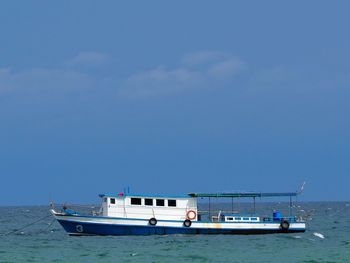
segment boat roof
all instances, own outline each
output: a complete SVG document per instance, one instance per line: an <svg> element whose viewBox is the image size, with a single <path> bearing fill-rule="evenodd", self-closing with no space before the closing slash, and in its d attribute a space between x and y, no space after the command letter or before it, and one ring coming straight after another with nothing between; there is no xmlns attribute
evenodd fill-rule
<svg viewBox="0 0 350 263"><path fill-rule="evenodd" d="M101 194L98 196L103 197L117 197L121 198L130 197L149 198L164 198L168 199L171 198L176 199L180 199L184 198L186 199L193 198L193 197L187 194L181 195L174 195L168 194L170 195L162 194L143 194L125 193L120 193L118 194Z"/></svg>
<svg viewBox="0 0 350 263"><path fill-rule="evenodd" d="M136 194L130 193L108 194L99 194L100 197L119 197L126 198L124 197L157 198L172 198L176 199L183 198L199 198L203 197L226 198L248 198L279 197L294 197L300 194L300 192L222 192L220 193L190 193L183 195L175 195L153 194Z"/></svg>
<svg viewBox="0 0 350 263"><path fill-rule="evenodd" d="M267 193L261 192L235 192L229 193L226 192L222 193L189 193L188 195L192 197L205 197L226 198L252 198L261 197L259 198L266 197L291 197L296 196L300 193L298 192L265 192Z"/></svg>

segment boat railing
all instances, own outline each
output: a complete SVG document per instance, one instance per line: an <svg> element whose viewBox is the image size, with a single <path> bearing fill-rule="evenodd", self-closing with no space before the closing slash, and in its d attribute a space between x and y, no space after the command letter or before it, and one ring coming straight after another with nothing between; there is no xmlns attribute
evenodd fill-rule
<svg viewBox="0 0 350 263"><path fill-rule="evenodd" d="M240 213L239 211L225 210L213 211L203 210L199 210L198 213L198 221L206 221L217 222L221 222L225 221L225 216L249 217L258 217L260 220L260 222L280 222L283 220L288 220L288 222L302 222L304 221L302 217L300 216L283 216L278 218L270 215L259 215L255 213Z"/></svg>
<svg viewBox="0 0 350 263"><path fill-rule="evenodd" d="M261 221L264 222L280 222L284 220L288 220L286 221L293 223L299 222L301 222L304 220L300 217L294 216L290 216L278 218L275 218L267 216L263 216L262 218L261 216Z"/></svg>
<svg viewBox="0 0 350 263"><path fill-rule="evenodd" d="M85 205L77 204L57 203L50 203L51 208L55 210L56 210L57 208L58 212L69 214L80 214L91 215L95 216L102 215L102 207L98 205Z"/></svg>

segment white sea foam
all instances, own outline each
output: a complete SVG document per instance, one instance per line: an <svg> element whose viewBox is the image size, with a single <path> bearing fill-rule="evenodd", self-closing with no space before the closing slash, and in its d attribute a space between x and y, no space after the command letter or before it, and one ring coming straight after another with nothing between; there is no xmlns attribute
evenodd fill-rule
<svg viewBox="0 0 350 263"><path fill-rule="evenodd" d="M324 239L325 238L323 234L316 232L314 232L313 235L322 239Z"/></svg>

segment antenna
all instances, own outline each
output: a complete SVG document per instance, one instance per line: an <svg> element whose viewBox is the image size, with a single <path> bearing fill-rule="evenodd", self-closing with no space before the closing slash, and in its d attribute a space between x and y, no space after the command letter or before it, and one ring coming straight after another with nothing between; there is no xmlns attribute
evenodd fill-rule
<svg viewBox="0 0 350 263"><path fill-rule="evenodd" d="M301 194L304 190L304 187L306 183L306 181L304 181L301 187L299 192L297 193Z"/></svg>

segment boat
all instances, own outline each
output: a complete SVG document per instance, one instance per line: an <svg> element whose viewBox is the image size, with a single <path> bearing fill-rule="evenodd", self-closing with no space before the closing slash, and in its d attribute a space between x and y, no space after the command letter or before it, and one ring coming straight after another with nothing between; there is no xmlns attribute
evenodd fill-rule
<svg viewBox="0 0 350 263"><path fill-rule="evenodd" d="M80 213L63 205L60 210L56 210L56 206L52 203L50 211L69 235L158 235L181 234L260 234L305 232L306 224L302 217L292 215L293 198L302 192L272 193L250 192L196 193L191 193L183 195L162 195L132 194L124 192L116 194L103 194L99 195L102 201L99 212L89 213ZM266 198L268 197L289 197L289 215L284 217L280 211L272 211L271 216L260 216L255 213L255 202L257 198ZM237 198L252 198L254 205L254 213L242 214L236 211L211 211L211 200L220 198L233 200ZM209 211L199 211L198 206L198 200L209 200Z"/></svg>

